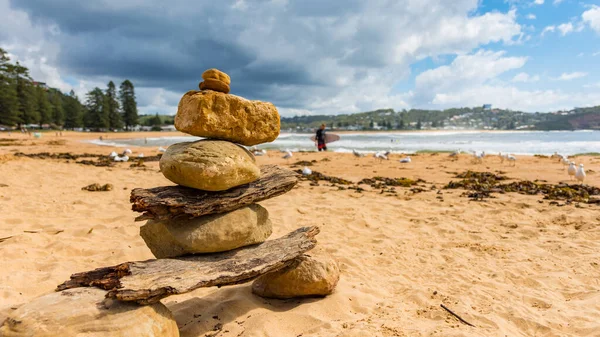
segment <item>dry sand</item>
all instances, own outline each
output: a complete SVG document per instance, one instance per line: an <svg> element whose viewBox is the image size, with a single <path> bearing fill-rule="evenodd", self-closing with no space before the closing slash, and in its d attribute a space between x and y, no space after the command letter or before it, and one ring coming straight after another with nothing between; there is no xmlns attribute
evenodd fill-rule
<svg viewBox="0 0 600 337"><path fill-rule="evenodd" d="M398 188L398 196L386 196L377 192L358 193L330 187L326 182L314 187L303 181L288 194L260 203L269 210L274 224L274 238L301 226L316 225L321 227L318 246L339 258L342 276L336 292L328 298L284 301L263 299L252 295L249 284L220 288L200 289L188 294L170 297L162 301L173 311L183 336L600 336L600 207L587 205L551 206L540 197L507 193L479 203L460 196L462 190L443 190L441 195L434 190L412 195L407 188ZM140 225L130 207L129 194L132 188L171 184L158 171L158 163L147 163L148 169L130 168L130 163L120 163L114 168L86 166L63 160L45 160L13 157L15 151L34 152L108 153L114 149L81 143L82 139L97 138L97 134L66 133L62 138L47 133L39 141L15 134L16 144L0 140L0 190L0 239L0 255L0 318L22 303L49 292L73 273L127 261L148 259L154 257L138 234ZM501 163L497 157L486 158L485 164L474 164L467 155L452 163L446 154L413 156L412 164L400 165L397 155L381 163L373 158L356 159L350 154L318 153L296 154L288 163L279 152L270 152L267 157L258 157L259 163L273 163L288 166L298 160L316 160L313 170L355 181L374 176L420 178L438 187L450 181L454 173L470 169L491 172L502 169L511 179L543 179L554 184L568 179L562 165L549 159L519 156L516 168ZM588 168L588 184L600 186L600 158L577 158ZM115 190L108 192L82 192L81 187L95 182L114 184ZM464 325L439 307L444 304L477 327ZM133 149L151 156L157 149ZM148 137L150 132L137 135L127 134L118 137ZM218 324L222 324L221 331L213 331Z"/></svg>

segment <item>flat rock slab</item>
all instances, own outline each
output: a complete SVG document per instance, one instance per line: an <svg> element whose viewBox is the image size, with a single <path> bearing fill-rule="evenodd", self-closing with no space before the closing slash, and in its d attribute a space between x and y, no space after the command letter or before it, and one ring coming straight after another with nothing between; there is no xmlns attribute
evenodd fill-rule
<svg viewBox="0 0 600 337"><path fill-rule="evenodd" d="M86 286L94 286L108 291L106 298L113 298L123 301L131 301L146 305L154 303L167 296L189 292L198 288L204 287L230 285L248 282L259 276L269 272L278 270L291 264L295 258L316 246L315 236L319 233L319 227L303 227L283 237L257 245L226 252L202 255L194 255L168 259L157 259L134 262L128 262L115 266L101 268L86 272L73 274L70 279L57 287L57 291Z"/></svg>
<svg viewBox="0 0 600 337"><path fill-rule="evenodd" d="M261 178L251 183L235 187L225 191L210 192L179 186L166 186L147 189L133 189L130 198L133 211L145 213L135 219L136 221L149 220L165 220L181 216L192 218L209 214L222 213L234 210L254 203L281 195L292 189L298 182L298 176L295 172L272 165L262 165L261 170Z"/></svg>

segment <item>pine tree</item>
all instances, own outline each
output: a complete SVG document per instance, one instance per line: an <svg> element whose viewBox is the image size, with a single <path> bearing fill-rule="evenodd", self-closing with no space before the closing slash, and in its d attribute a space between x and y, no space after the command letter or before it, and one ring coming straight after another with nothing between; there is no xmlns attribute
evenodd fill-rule
<svg viewBox="0 0 600 337"><path fill-rule="evenodd" d="M19 121L18 123L30 124L39 122L40 116L36 108L36 100L35 89L32 84L28 69L22 66L21 66L18 61L14 67L14 77L16 81L16 86L18 99Z"/></svg>
<svg viewBox="0 0 600 337"><path fill-rule="evenodd" d="M58 90L54 89L50 89L48 92L49 96L49 100L52 107L52 114L51 112L52 123L58 126L62 126L65 121L65 114L63 104L63 100L66 97Z"/></svg>
<svg viewBox="0 0 600 337"><path fill-rule="evenodd" d="M114 83L111 80L108 84L105 96L105 109L108 116L109 122L109 127L112 129L123 129L123 123L122 118L119 112L119 104L117 98L116 88Z"/></svg>
<svg viewBox="0 0 600 337"><path fill-rule="evenodd" d="M16 86L13 75L14 66L9 62L10 60L5 50L0 47L0 124L9 126L13 126L19 123L19 103Z"/></svg>
<svg viewBox="0 0 600 337"><path fill-rule="evenodd" d="M120 95L121 108L123 117L123 121L125 124L126 130L128 130L133 126L137 125L138 123L137 105L134 90L134 86L129 80L125 80L125 81L121 83L120 88L119 97Z"/></svg>
<svg viewBox="0 0 600 337"><path fill-rule="evenodd" d="M64 106L65 120L64 127L70 129L83 126L83 109L82 105L72 89L70 94L63 99L65 99Z"/></svg>
<svg viewBox="0 0 600 337"><path fill-rule="evenodd" d="M108 116L106 113L106 109L104 109L104 103L105 99L104 94L101 89L96 87L91 91L87 93L86 98L86 110L85 123L86 127L93 129L105 129L109 127L109 123Z"/></svg>
<svg viewBox="0 0 600 337"><path fill-rule="evenodd" d="M422 125L421 124L421 120L418 120L416 127L417 130L421 130Z"/></svg>
<svg viewBox="0 0 600 337"><path fill-rule="evenodd" d="M399 129L403 129L405 128L405 124L403 119L401 119L399 123Z"/></svg>
<svg viewBox="0 0 600 337"><path fill-rule="evenodd" d="M38 121L40 125L40 129L42 124L48 124L51 122L52 106L51 106L45 89L41 87L38 86L34 87L36 101L36 110L39 117Z"/></svg>

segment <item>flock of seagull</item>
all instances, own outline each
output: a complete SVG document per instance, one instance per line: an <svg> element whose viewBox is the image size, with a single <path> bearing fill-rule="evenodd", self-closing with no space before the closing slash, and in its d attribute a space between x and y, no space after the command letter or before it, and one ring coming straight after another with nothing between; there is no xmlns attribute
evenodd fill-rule
<svg viewBox="0 0 600 337"><path fill-rule="evenodd" d="M567 171L570 181L574 179L579 182L583 184L586 177L584 166L581 162L578 167L575 162L570 160L567 156L555 152L552 156L552 158L558 158L561 163L562 163L563 167L567 167Z"/></svg>
<svg viewBox="0 0 600 337"><path fill-rule="evenodd" d="M575 162L571 161L567 156L555 152L550 158L558 158L561 163L567 168L567 172L570 180L576 179L575 180L583 184L586 176L584 165L580 163L578 167L577 167ZM127 156L133 153L130 149L125 149L120 155L114 151L108 156L116 162L126 162L131 158ZM506 160L514 166L516 165L516 158L513 154L499 152L498 156L500 157L502 164ZM385 160L389 160L390 151L380 151L373 154L373 157L381 161ZM485 151L473 151L472 154L476 163L482 163L486 155ZM260 150L255 147L251 147L250 152L257 156L263 156L268 152L264 149ZM285 159L289 159L293 157L293 153L289 150L281 150L284 154L282 158ZM400 163L411 163L411 156L407 156L399 160ZM353 155L358 158L365 157L366 154L353 150ZM461 154L461 150L457 150L448 156L456 158ZM313 172L308 167L304 167L302 171L303 174L308 175ZM158 151L161 152L166 152L165 148L159 146ZM145 154L141 153L136 157L143 158Z"/></svg>

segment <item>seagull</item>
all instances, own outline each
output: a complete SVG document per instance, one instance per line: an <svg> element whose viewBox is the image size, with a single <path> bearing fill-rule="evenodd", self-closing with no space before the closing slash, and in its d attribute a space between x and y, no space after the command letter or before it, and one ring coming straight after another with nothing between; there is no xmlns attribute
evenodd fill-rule
<svg viewBox="0 0 600 337"><path fill-rule="evenodd" d="M144 158L144 154L142 153L141 153L136 157L140 158Z"/></svg>
<svg viewBox="0 0 600 337"><path fill-rule="evenodd" d="M483 162L483 158L485 157L485 152L483 151L480 153L476 153L478 152L474 151L473 155L476 161L479 162Z"/></svg>
<svg viewBox="0 0 600 337"><path fill-rule="evenodd" d="M359 158L364 157L364 154L360 153L353 149L353 152L354 156Z"/></svg>
<svg viewBox="0 0 600 337"><path fill-rule="evenodd" d="M132 150L128 149L126 149L123 151L123 155L130 154L132 154Z"/></svg>
<svg viewBox="0 0 600 337"><path fill-rule="evenodd" d="M380 160L380 161L383 160L388 160L387 154L390 152L378 152L374 154L374 157Z"/></svg>
<svg viewBox="0 0 600 337"><path fill-rule="evenodd" d="M312 169L311 171L308 167L304 167L302 171L303 176L304 175L308 175L312 174Z"/></svg>
<svg viewBox="0 0 600 337"><path fill-rule="evenodd" d="M129 159L130 158L126 155L124 155L120 157L118 156L114 157L114 161L117 162L127 162Z"/></svg>
<svg viewBox="0 0 600 337"><path fill-rule="evenodd" d="M160 152L166 152L166 149L162 147L159 147L158 150Z"/></svg>
<svg viewBox="0 0 600 337"><path fill-rule="evenodd" d="M111 158L117 157L119 155L114 151L112 151L109 156Z"/></svg>
<svg viewBox="0 0 600 337"><path fill-rule="evenodd" d="M410 156L408 156L400 160L400 163L410 163L411 161L411 160Z"/></svg>
<svg viewBox="0 0 600 337"><path fill-rule="evenodd" d="M459 154L460 156L461 150L456 150L458 151L455 151L448 156L453 157L457 157Z"/></svg>
<svg viewBox="0 0 600 337"><path fill-rule="evenodd" d="M567 166L571 163L570 162L566 156L563 156L562 158L562 162L563 166Z"/></svg>
<svg viewBox="0 0 600 337"><path fill-rule="evenodd" d="M281 158L285 159L288 159L292 157L293 155L291 151L288 150L284 153L287 153Z"/></svg>
<svg viewBox="0 0 600 337"><path fill-rule="evenodd" d="M582 185L586 177L586 175L583 164L580 164L575 174L575 177L577 181L581 182Z"/></svg>
<svg viewBox="0 0 600 337"><path fill-rule="evenodd" d="M506 157L507 160L513 163L513 166L516 166L516 157L512 155L508 154Z"/></svg>
<svg viewBox="0 0 600 337"><path fill-rule="evenodd" d="M576 167L574 162L570 162L569 166L567 171L570 178L571 180L572 178L572 177L576 175Z"/></svg>
<svg viewBox="0 0 600 337"><path fill-rule="evenodd" d="M264 150L257 150L253 151L253 154L256 156L262 156L266 154L267 152L267 151L263 149Z"/></svg>

